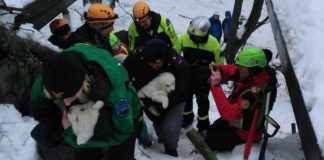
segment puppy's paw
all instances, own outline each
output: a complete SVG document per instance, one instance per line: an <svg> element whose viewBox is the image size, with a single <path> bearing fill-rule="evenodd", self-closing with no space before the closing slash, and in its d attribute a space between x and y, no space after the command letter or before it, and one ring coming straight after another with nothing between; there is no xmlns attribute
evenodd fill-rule
<svg viewBox="0 0 324 160"><path fill-rule="evenodd" d="M148 110L155 116L160 116L160 114L155 107L149 107Z"/></svg>
<svg viewBox="0 0 324 160"><path fill-rule="evenodd" d="M163 109L166 109L168 107L169 103L169 102L168 98L163 98L162 103L162 104Z"/></svg>
<svg viewBox="0 0 324 160"><path fill-rule="evenodd" d="M90 135L86 134L81 134L77 135L77 143L78 145L86 143L91 137Z"/></svg>
<svg viewBox="0 0 324 160"><path fill-rule="evenodd" d="M100 109L104 106L104 102L100 100L98 100L92 107L95 109L99 110Z"/></svg>

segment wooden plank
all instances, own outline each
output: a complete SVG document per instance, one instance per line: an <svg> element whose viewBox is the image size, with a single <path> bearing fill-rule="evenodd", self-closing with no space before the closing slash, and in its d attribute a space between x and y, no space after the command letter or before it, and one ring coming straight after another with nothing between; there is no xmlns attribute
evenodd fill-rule
<svg viewBox="0 0 324 160"><path fill-rule="evenodd" d="M37 0L25 6L20 14L15 17L14 25L14 29L18 29L21 24L28 23L32 23L34 28L38 30L40 29L59 14L76 0Z"/></svg>
<svg viewBox="0 0 324 160"><path fill-rule="evenodd" d="M274 13L274 8L272 0L266 0L267 8L269 16L272 29L274 35L277 48L283 71L284 76L287 83L286 83L291 101L294 113L298 128L302 146L303 151L306 159L309 160L322 160L321 153L320 149L317 143L317 139L306 107L300 86L295 74L288 52L285 40L284 40L280 26L275 11Z"/></svg>

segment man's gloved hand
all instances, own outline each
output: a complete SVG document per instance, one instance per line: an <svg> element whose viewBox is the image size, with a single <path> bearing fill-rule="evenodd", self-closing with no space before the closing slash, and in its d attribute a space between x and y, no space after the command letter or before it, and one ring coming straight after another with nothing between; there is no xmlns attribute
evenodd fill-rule
<svg viewBox="0 0 324 160"><path fill-rule="evenodd" d="M154 106L158 108L162 108L162 103L157 102L153 101L151 100L153 99L147 98L140 98L141 102L142 100L143 106L144 108L148 108L152 106Z"/></svg>
<svg viewBox="0 0 324 160"><path fill-rule="evenodd" d="M163 113L164 108L163 110L162 103L156 102L149 98L141 98L142 104L143 102L143 107L149 111L155 116L159 116L162 111Z"/></svg>

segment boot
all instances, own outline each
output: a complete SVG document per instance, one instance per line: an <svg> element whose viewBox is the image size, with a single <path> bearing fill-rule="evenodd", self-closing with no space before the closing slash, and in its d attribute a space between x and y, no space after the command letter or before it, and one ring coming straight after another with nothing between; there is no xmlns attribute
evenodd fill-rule
<svg viewBox="0 0 324 160"><path fill-rule="evenodd" d="M170 150L166 149L165 152L167 154L174 157L178 157L178 153L176 149L172 149Z"/></svg>
<svg viewBox="0 0 324 160"><path fill-rule="evenodd" d="M192 125L194 116L193 114L188 114L190 115L183 115L182 128L186 128Z"/></svg>
<svg viewBox="0 0 324 160"><path fill-rule="evenodd" d="M152 141L148 139L144 140L143 140L142 144L144 149L147 148L151 147L152 145Z"/></svg>
<svg viewBox="0 0 324 160"><path fill-rule="evenodd" d="M207 130L209 127L210 126L209 119L204 120L200 120L198 119L197 127L199 131Z"/></svg>

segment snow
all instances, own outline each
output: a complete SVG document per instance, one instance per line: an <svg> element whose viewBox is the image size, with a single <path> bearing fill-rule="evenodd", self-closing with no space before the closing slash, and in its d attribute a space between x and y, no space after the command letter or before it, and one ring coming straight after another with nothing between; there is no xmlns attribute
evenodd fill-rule
<svg viewBox="0 0 324 160"><path fill-rule="evenodd" d="M15 159L16 160L21 159L36 160L38 156L36 152L36 144L34 140L30 136L30 132L34 126L39 122L30 117L22 117L20 113L16 110L14 106L10 105L1 104L0 107L0 159L3 160Z"/></svg>
<svg viewBox="0 0 324 160"><path fill-rule="evenodd" d="M302 90L304 99L308 109L322 154L324 157L324 124L321 117L324 112L324 99L323 95L324 85L324 76L321 70L321 63L324 56L322 52L321 53L324 39L324 16L322 12L324 9L324 2L320 0L301 0L297 1L285 0L274 0L274 4L283 32L291 58L295 72ZM30 131L38 123L29 117L23 117L16 111L12 105L0 104L0 160L12 159L17 160L21 159L32 160L36 160L37 156L35 144L34 140L30 137ZM285 80L282 74L278 72L278 77L280 85L276 102L273 110L270 115L279 123L281 127L277 135L269 140L268 146L266 152L266 159L285 160L300 160L305 159L302 150L298 134L292 134L291 124L296 123L286 86ZM224 17L225 10L232 10L235 0L188 0L184 1L162 0L146 0L152 10L168 17L174 25L178 35L185 33L191 19L181 17L184 16L192 18L202 15L210 17L215 10L219 11L221 21ZM180 157L175 158L165 155L163 145L157 143L157 138L154 132L151 122L147 120L149 132L153 140L153 146L144 150L141 146L136 146L135 157L140 160L156 159L165 160L175 159L182 160L201 160L204 158L196 153L190 153L195 149L186 137L184 130L180 138L178 150ZM252 34L247 43L247 46L261 46L272 50L275 54L272 63L279 66L280 62L276 57L277 52L270 24L267 23ZM132 6L137 0L121 0L120 5L116 5L115 12L119 14L119 18L115 25L115 29L127 29L132 18L119 6L121 5L128 13L132 13ZM46 41L50 33L48 25L38 31L30 32L25 30L21 30L17 33L23 37L30 38L54 49L59 49ZM87 8L82 6L82 1L79 0L69 7L72 21L71 25L74 30L82 24L80 17L76 10L82 14ZM218 159L223 160L231 160L242 159L244 149L244 145L238 145L233 151L217 154ZM219 117L215 104L210 94L210 121L212 122ZM243 4L242 15L248 17L254 0L245 0ZM20 7L33 0L6 0L7 4L17 7ZM253 144L249 159L258 159L260 144ZM1 17L0 21L5 22L11 22L13 16L6 15ZM260 19L262 19L267 16L265 5ZM30 29L33 27L29 24L25 24L20 27ZM196 103L194 107L196 113L197 108Z"/></svg>
<svg viewBox="0 0 324 160"><path fill-rule="evenodd" d="M6 5L12 7L21 8L29 3L33 1L34 0L5 0Z"/></svg>
<svg viewBox="0 0 324 160"><path fill-rule="evenodd" d="M278 18L283 28L282 27L283 32L295 71L302 90L305 103L306 103L316 136L317 136L317 140L322 152L322 156L324 157L324 125L321 113L324 113L324 97L323 93L324 87L323 80L324 82L324 75L322 69L321 69L323 57L322 51L324 34L323 27L324 29L324 17L322 13L324 6L324 2L319 0L285 1L277 0L274 2L277 9Z"/></svg>

